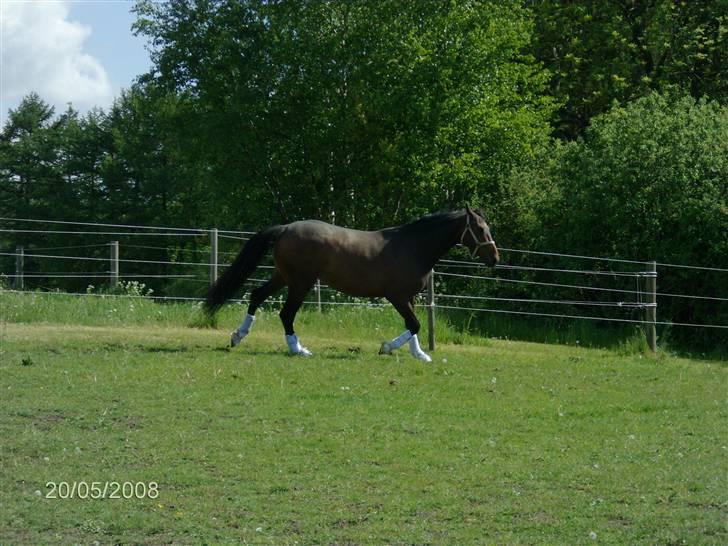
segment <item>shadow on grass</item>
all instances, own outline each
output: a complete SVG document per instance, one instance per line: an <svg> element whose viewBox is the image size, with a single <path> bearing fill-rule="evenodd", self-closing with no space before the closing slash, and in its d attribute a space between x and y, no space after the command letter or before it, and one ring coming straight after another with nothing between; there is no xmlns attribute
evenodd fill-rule
<svg viewBox="0 0 728 546"><path fill-rule="evenodd" d="M346 349L342 349L337 347L327 347L314 352L311 357L305 357L288 353L284 348L260 349L248 349L244 348L239 350L228 346L211 348L212 352L225 353L237 352L242 357L284 357L291 360L305 362L319 359L330 360L344 360L357 361L363 354L361 348L357 347L351 347Z"/></svg>
<svg viewBox="0 0 728 546"><path fill-rule="evenodd" d="M184 346L171 347L159 346L137 346L136 348L142 352L153 353L180 353L189 352L191 348Z"/></svg>

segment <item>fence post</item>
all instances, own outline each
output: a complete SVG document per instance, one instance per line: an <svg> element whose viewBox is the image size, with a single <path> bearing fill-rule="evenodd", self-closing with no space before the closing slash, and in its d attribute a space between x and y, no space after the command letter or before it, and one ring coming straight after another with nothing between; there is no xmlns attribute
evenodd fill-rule
<svg viewBox="0 0 728 546"><path fill-rule="evenodd" d="M218 275L218 228L214 228L210 230L210 241L211 245L210 256L210 284L213 285L217 281Z"/></svg>
<svg viewBox="0 0 728 546"><path fill-rule="evenodd" d="M427 307L428 329L428 345L430 351L435 350L435 307L434 284L434 268L430 273L427 283Z"/></svg>
<svg viewBox="0 0 728 546"><path fill-rule="evenodd" d="M17 246L16 251L16 264L15 279L14 286L15 290L23 290L24 286L24 246Z"/></svg>
<svg viewBox="0 0 728 546"><path fill-rule="evenodd" d="M318 312L322 312L321 293L321 285L320 278L316 280L315 288Z"/></svg>
<svg viewBox="0 0 728 546"><path fill-rule="evenodd" d="M649 264L648 274L646 280L646 297L648 306L646 307L645 318L646 321L645 328L646 337L648 345L654 353L657 349L656 320L657 303L656 294L656 287L657 273L656 262L652 260Z"/></svg>
<svg viewBox="0 0 728 546"><path fill-rule="evenodd" d="M110 244L110 285L112 289L118 287L119 271L119 241L112 241Z"/></svg>

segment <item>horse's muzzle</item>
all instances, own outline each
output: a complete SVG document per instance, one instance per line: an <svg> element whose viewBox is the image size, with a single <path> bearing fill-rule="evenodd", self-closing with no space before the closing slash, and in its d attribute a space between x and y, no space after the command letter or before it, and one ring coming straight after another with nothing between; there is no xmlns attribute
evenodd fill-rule
<svg viewBox="0 0 728 546"><path fill-rule="evenodd" d="M495 267L500 260L499 252L493 244L492 253L481 257L485 265L489 267Z"/></svg>

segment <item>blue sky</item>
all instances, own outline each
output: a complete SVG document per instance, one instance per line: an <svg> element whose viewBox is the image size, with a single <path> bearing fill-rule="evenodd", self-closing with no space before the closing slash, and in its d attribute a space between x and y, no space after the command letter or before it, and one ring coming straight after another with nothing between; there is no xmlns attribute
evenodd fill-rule
<svg viewBox="0 0 728 546"><path fill-rule="evenodd" d="M88 1L79 1L70 3L70 18L90 27L92 32L85 42L85 49L91 54L101 60L108 73L115 88L128 87L134 77L148 70L150 66L149 54L145 49L145 37L134 37L130 29L136 17L129 11L134 3L126 0L100 0Z"/></svg>
<svg viewBox="0 0 728 546"><path fill-rule="evenodd" d="M129 87L136 76L148 70L151 65L144 38L132 36L131 26L135 19L131 12L134 2L130 0L0 0L0 121L4 126L8 109L15 108L26 94L35 91L45 100L56 107L57 112L64 110L69 102L84 113L95 105L107 109L123 88Z"/></svg>

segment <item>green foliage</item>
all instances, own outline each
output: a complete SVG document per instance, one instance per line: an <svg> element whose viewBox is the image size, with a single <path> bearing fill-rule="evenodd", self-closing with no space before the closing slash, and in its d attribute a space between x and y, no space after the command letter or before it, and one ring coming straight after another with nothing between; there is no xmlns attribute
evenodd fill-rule
<svg viewBox="0 0 728 546"><path fill-rule="evenodd" d="M728 254L728 211L726 199L728 195L728 108L713 102L653 94L622 107L617 106L608 113L595 119L583 140L570 146L563 163L563 206L568 205L574 212L561 218L558 235L566 248L579 248L590 253L642 257L658 256L664 262L713 264L725 267Z"/></svg>
<svg viewBox="0 0 728 546"><path fill-rule="evenodd" d="M190 142L194 142L196 129L189 117L184 99L173 94L163 92L151 84L140 84L125 92L108 113L109 131L114 153L104 157L104 167L109 186L114 190L109 199L119 218L130 223L146 222L155 225L166 225L172 223L183 226L199 226L206 222L205 210L210 206L205 187L213 184L205 175L205 164L198 161Z"/></svg>
<svg viewBox="0 0 728 546"><path fill-rule="evenodd" d="M607 113L594 119L583 140L566 146L558 168L543 171L558 188L555 193L558 197L540 205L543 214L542 247L562 251L577 249L584 254L647 260L656 259L660 262L728 268L728 118L728 108L707 100L652 94L623 107L617 105ZM660 268L659 292L711 296L728 294L726 274ZM659 298L660 316L673 321L724 324L728 322L728 311L715 302ZM696 335L692 332L685 337L705 338L707 344L714 344L719 332L703 333Z"/></svg>
<svg viewBox="0 0 728 546"><path fill-rule="evenodd" d="M315 217L355 226L380 226L468 200L496 208L488 198L499 189L501 174L530 154L531 146L549 133L550 100L542 94L546 76L523 51L529 40L531 23L518 1L429 4L427 9L416 3L381 1L356 3L180 2L140 2L137 30L154 41L159 85L186 97L200 130L196 145L215 174L214 190L227 197L220 200L222 217L234 223L260 223Z"/></svg>
<svg viewBox="0 0 728 546"><path fill-rule="evenodd" d="M653 90L664 91L675 86L698 98L705 96L724 102L728 99L728 79L725 70L728 47L728 0L715 0L707 2L659 0L653 2L625 0L590 0L578 2L565 2L558 0L530 0L526 3L532 9L535 25L532 47L535 56L552 74L550 93L562 106L558 113L555 129L559 135L569 138L582 134L593 117L607 111L615 99L623 103L648 94Z"/></svg>
<svg viewBox="0 0 728 546"><path fill-rule="evenodd" d="M21 216L46 215L53 206L53 197L64 190L67 186L58 167L58 145L61 137L60 124L53 123L54 109L47 104L36 94L30 94L21 103L16 110L10 112L9 119L0 136L0 212L3 216L13 213Z"/></svg>

